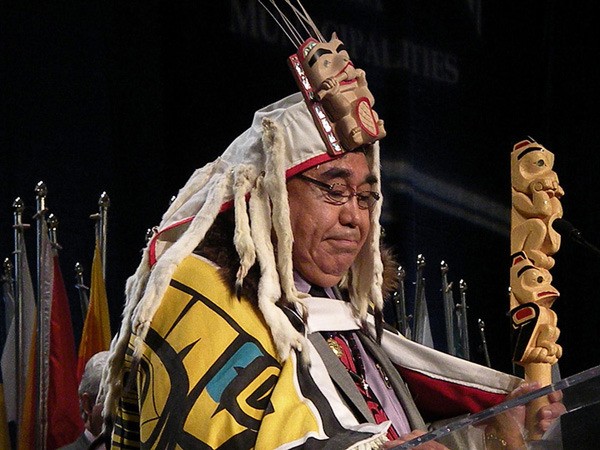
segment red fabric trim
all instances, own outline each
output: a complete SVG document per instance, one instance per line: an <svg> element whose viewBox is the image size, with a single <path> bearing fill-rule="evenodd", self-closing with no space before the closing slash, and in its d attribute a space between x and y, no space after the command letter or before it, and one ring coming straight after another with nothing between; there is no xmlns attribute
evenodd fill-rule
<svg viewBox="0 0 600 450"><path fill-rule="evenodd" d="M401 367L396 365L396 367L406 383L413 397L417 407L426 421L445 419L468 413L475 413L500 403L505 400L506 395L488 392L480 389L430 377L420 372Z"/></svg>
<svg viewBox="0 0 600 450"><path fill-rule="evenodd" d="M156 242L160 235L164 232L172 229L183 224L193 221L193 217L188 217L177 222L162 230L154 236L151 240L149 248L149 264L151 268L157 261L156 256Z"/></svg>
<svg viewBox="0 0 600 450"><path fill-rule="evenodd" d="M233 207L234 204L234 200L230 200L230 201L223 203L220 208L219 213L225 212L226 211ZM248 194L250 193L246 194L246 200L247 202L251 194Z"/></svg>
<svg viewBox="0 0 600 450"><path fill-rule="evenodd" d="M286 179L290 178L298 174L315 166L338 158L344 154L333 156L326 153L323 153L307 160L291 168L286 171Z"/></svg>

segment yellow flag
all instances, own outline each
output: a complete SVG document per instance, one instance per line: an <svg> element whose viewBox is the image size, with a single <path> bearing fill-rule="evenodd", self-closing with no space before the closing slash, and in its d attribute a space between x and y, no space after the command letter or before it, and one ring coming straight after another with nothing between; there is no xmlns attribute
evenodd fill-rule
<svg viewBox="0 0 600 450"><path fill-rule="evenodd" d="M80 380L87 362L93 355L101 351L108 350L110 345L111 335L108 308L108 304L99 246L96 242L92 268L90 292L90 299L88 311L85 320L78 353L78 364L77 368L78 380Z"/></svg>

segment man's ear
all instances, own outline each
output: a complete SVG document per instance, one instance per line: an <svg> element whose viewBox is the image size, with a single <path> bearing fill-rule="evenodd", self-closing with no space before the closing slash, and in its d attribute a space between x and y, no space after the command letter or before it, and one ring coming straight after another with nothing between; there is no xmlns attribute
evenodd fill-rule
<svg viewBox="0 0 600 450"><path fill-rule="evenodd" d="M81 402L83 411L88 415L90 415L92 411L95 401L88 392L84 392L81 396Z"/></svg>

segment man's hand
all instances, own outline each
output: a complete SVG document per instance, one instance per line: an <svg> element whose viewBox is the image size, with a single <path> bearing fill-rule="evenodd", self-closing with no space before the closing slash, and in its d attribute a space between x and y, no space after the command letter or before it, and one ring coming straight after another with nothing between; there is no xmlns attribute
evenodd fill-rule
<svg viewBox="0 0 600 450"><path fill-rule="evenodd" d="M503 443L502 447L510 449L519 449L524 448L526 406L522 405L511 409L495 417L487 426L485 432L487 437L493 436L498 439ZM541 407L537 412L535 416L537 420L536 427L537 431L541 434L548 430L555 420L567 410L562 403L562 393L558 391L550 393L547 397L549 403ZM540 388L540 384L535 382L521 384L507 396L506 400L510 400L532 392Z"/></svg>
<svg viewBox="0 0 600 450"><path fill-rule="evenodd" d="M567 411L562 401L563 396L561 391L556 391L549 394L547 397L549 404L543 406L537 411L536 416L537 422L536 427L542 434L549 429L553 422L561 415ZM540 384L536 382L532 382L530 383L523 383L512 392L507 398L515 398L534 391L541 388ZM519 425L524 425L524 407L523 410L523 418L519 420Z"/></svg>
<svg viewBox="0 0 600 450"><path fill-rule="evenodd" d="M486 429L486 436L495 436L501 443L503 448L514 449L524 448L525 444L523 438L525 427L525 406L520 406L511 409L491 420ZM552 425L554 421L567 411L562 401L562 392L557 391L548 394L549 404L541 407L536 415L538 421L537 426L541 433L546 432ZM537 390L541 387L536 381L529 383L522 383L507 396L506 400L513 399ZM402 436L399 439L385 443L382 448L390 449L427 433L421 430L415 430ZM434 441L430 441L414 448L418 450L443 450L448 448Z"/></svg>
<svg viewBox="0 0 600 450"><path fill-rule="evenodd" d="M562 402L562 391L556 391L551 393L547 396L550 403L540 408L537 413L536 416L538 422L537 426L542 433L547 431L556 419L558 419L562 414L566 412L566 408Z"/></svg>

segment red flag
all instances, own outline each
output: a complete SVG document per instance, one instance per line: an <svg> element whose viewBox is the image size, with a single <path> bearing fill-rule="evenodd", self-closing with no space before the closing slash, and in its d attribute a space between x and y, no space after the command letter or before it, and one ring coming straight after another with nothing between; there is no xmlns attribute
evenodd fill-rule
<svg viewBox="0 0 600 450"><path fill-rule="evenodd" d="M53 258L53 272L52 303L50 327L49 377L48 394L48 422L47 449L52 450L75 441L83 431L84 425L80 413L78 393L77 362L75 351L75 344L68 299L58 260L58 256L55 250Z"/></svg>
<svg viewBox="0 0 600 450"><path fill-rule="evenodd" d="M42 230L42 241L40 257L40 288L38 304L39 319L34 330L29 360L25 394L22 404L22 414L19 428L18 449L28 449L36 447L53 450L75 441L83 431L83 422L80 414L74 338L68 301L60 268L56 249L52 248L45 226Z"/></svg>
<svg viewBox="0 0 600 450"><path fill-rule="evenodd" d="M87 361L95 354L109 349L111 336L107 299L102 267L99 244L96 242L91 274L90 297L90 302L84 325L78 353L78 363L77 370L78 380L81 380Z"/></svg>

